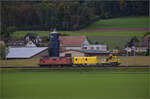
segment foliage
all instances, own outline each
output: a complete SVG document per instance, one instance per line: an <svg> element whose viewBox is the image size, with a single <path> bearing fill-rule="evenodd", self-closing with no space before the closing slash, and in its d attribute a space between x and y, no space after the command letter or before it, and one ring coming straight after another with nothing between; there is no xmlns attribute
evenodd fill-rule
<svg viewBox="0 0 150 99"><path fill-rule="evenodd" d="M95 44L99 44L99 42L97 41L95 41Z"/></svg>
<svg viewBox="0 0 150 99"><path fill-rule="evenodd" d="M7 27L6 25L2 25L2 29L1 34L2 37L0 39L4 40L7 44L8 40L10 40L13 34L16 30L16 27L15 26L11 26Z"/></svg>
<svg viewBox="0 0 150 99"><path fill-rule="evenodd" d="M6 46L2 44L0 44L0 59L5 59L6 55Z"/></svg>
<svg viewBox="0 0 150 99"><path fill-rule="evenodd" d="M131 38L129 42L128 42L126 46L130 47L130 48L135 45L136 42L139 42L138 38L135 36Z"/></svg>
<svg viewBox="0 0 150 99"><path fill-rule="evenodd" d="M26 30L32 29L33 30L43 30L43 27L47 30L51 29L56 28L60 30L78 30L82 28L86 27L95 21L99 19L105 19L118 17L135 16L140 16L149 15L149 10L148 12L149 5L149 1L123 1L125 0L117 1L107 1L109 2L103 1L57 1L41 0L43 1L32 2L34 1L27 2L15 1L11 2L5 1L1 1L2 9L1 8L2 16L2 25L6 26L7 27L14 26L18 28L16 29L23 30L21 29ZM34 28L31 27L36 27Z"/></svg>

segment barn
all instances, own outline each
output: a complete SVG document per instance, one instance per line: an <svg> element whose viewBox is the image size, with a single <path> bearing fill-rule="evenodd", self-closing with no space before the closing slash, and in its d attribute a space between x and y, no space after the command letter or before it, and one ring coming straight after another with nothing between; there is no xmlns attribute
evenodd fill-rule
<svg viewBox="0 0 150 99"><path fill-rule="evenodd" d="M18 48L17 46L17 48L11 47L9 47L9 52L7 56L5 57L8 59L27 59L36 58L40 58L42 56L48 56L48 47L22 47Z"/></svg>

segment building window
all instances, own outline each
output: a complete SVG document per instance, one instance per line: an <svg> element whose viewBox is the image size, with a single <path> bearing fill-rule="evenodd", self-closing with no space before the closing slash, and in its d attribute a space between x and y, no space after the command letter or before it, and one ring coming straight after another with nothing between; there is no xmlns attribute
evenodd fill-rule
<svg viewBox="0 0 150 99"><path fill-rule="evenodd" d="M95 47L91 47L91 50L95 49L93 48Z"/></svg>
<svg viewBox="0 0 150 99"><path fill-rule="evenodd" d="M87 58L85 58L85 61L87 61Z"/></svg>
<svg viewBox="0 0 150 99"><path fill-rule="evenodd" d="M74 60L77 61L77 58Z"/></svg>
<svg viewBox="0 0 150 99"><path fill-rule="evenodd" d="M97 50L99 50L99 47L96 47Z"/></svg>
<svg viewBox="0 0 150 99"><path fill-rule="evenodd" d="M87 47L83 47L83 49L87 49Z"/></svg>

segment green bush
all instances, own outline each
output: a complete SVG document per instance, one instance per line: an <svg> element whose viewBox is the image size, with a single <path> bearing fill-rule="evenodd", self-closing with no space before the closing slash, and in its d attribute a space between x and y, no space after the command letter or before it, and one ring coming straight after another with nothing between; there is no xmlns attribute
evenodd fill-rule
<svg viewBox="0 0 150 99"><path fill-rule="evenodd" d="M6 48L5 45L1 44L0 45L0 59L5 59L6 55L6 51L5 53Z"/></svg>

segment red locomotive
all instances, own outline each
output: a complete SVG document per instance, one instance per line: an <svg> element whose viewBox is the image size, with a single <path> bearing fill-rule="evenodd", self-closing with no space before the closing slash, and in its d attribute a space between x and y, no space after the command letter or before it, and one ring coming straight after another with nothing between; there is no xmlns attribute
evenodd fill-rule
<svg viewBox="0 0 150 99"><path fill-rule="evenodd" d="M40 66L72 66L72 59L67 57L46 57L41 59L40 60L40 64L39 62Z"/></svg>

